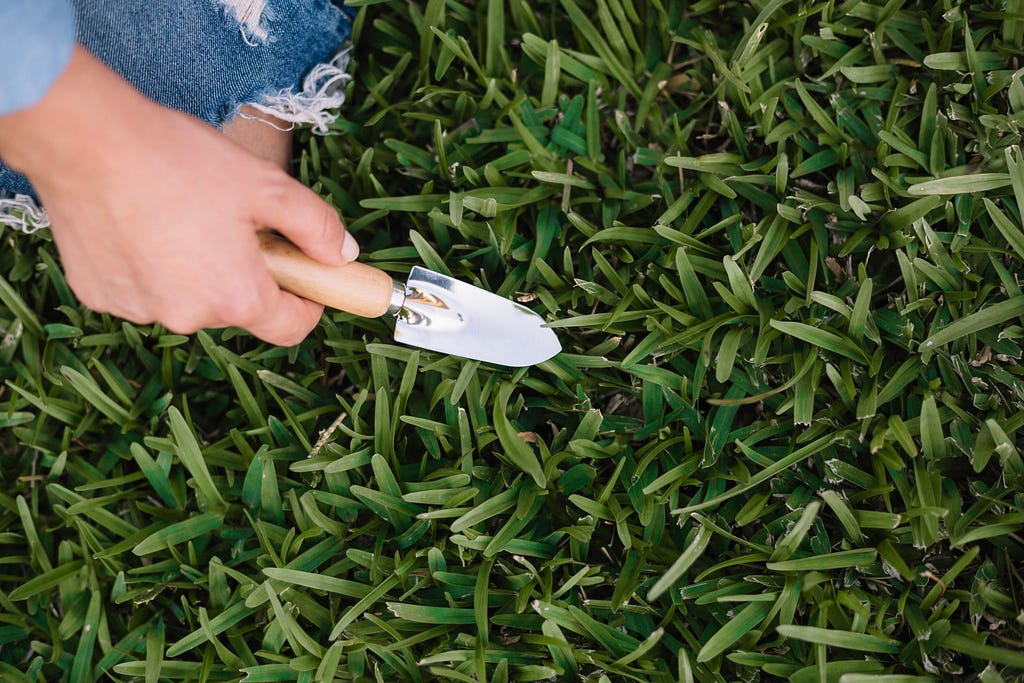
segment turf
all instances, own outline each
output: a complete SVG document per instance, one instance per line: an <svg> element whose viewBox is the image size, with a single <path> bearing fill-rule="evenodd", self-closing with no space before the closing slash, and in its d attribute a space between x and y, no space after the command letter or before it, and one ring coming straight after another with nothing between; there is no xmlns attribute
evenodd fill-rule
<svg viewBox="0 0 1024 683"><path fill-rule="evenodd" d="M3 487L0 499L0 674L4 681L688 681L1022 681L1024 675L1024 467L1016 438L1024 425L1021 373L1024 174L1022 154L1024 1L530 0L362 2L356 23L349 99L330 137L304 139L297 174L337 206L363 246L364 259L400 277L421 264L526 303L555 327L565 352L531 369L509 370L395 345L387 322L331 312L306 344L272 349L233 329L182 337L96 315L75 304L47 239L7 235L0 259Z"/></svg>

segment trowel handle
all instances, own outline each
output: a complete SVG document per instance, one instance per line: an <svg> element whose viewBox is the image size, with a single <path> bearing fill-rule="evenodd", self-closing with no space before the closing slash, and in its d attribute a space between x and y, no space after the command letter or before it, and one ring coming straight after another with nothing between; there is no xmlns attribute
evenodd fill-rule
<svg viewBox="0 0 1024 683"><path fill-rule="evenodd" d="M330 266L311 259L295 246L283 238L265 232L260 234L260 244L264 259L275 280L282 289L307 299L363 317L372 318L382 316L389 312L395 285L391 277L383 271L358 262L351 262L341 266Z"/></svg>

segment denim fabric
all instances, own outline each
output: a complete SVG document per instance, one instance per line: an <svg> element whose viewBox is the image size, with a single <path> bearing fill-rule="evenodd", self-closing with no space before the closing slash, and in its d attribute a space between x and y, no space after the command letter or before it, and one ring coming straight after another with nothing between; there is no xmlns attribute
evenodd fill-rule
<svg viewBox="0 0 1024 683"><path fill-rule="evenodd" d="M6 72L0 79L0 116L29 106L40 100L66 66L72 53L75 31L74 13L66 0L3 0L0 4L0 63Z"/></svg>
<svg viewBox="0 0 1024 683"><path fill-rule="evenodd" d="M232 2L228 0L73 0L77 41L151 99L196 117L218 128L231 119L241 105L260 102L263 98L288 89L298 90L305 74L336 56L350 35L352 14L329 0L268 0L256 21L233 7L250 8L260 2ZM0 164L0 193L35 195L25 177ZM26 7L41 0L0 0L0 5L12 4ZM15 76L0 70L0 90ZM54 0L42 0L46 6Z"/></svg>

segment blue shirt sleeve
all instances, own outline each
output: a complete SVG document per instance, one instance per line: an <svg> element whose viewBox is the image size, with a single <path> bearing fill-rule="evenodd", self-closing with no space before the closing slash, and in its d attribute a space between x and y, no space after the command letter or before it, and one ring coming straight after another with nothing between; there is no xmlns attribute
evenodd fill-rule
<svg viewBox="0 0 1024 683"><path fill-rule="evenodd" d="M0 0L0 111L2 115L26 108L41 100L66 67L72 54L75 42L75 20L72 8L66 0Z"/></svg>

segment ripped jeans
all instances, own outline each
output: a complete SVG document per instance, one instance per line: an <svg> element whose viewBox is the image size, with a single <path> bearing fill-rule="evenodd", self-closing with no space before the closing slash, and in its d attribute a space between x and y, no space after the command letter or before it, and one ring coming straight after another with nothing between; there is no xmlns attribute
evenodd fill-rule
<svg viewBox="0 0 1024 683"><path fill-rule="evenodd" d="M350 35L353 10L341 7L342 0L188 0L149 2L145 0L71 0L76 16L76 40L153 101L192 115L219 129L237 115L243 105L294 125L311 125L317 132L325 133L344 97L342 90L349 78L346 69L348 60L344 45ZM0 163L0 223L28 232L49 225L47 215L36 203L36 195L27 177Z"/></svg>

